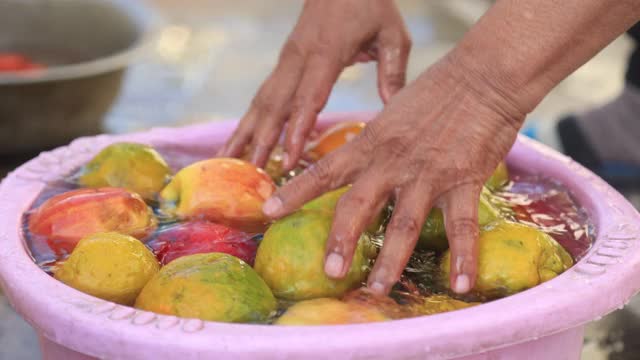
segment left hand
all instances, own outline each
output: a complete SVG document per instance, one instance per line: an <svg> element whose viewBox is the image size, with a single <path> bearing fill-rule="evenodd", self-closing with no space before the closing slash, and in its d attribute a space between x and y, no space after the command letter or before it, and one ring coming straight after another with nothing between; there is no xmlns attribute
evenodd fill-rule
<svg viewBox="0 0 640 360"><path fill-rule="evenodd" d="M315 123L317 115L327 102L332 88L344 68L356 62L374 60L378 62L378 87L382 99L385 103L404 86L406 69L411 43L403 20L393 0L307 0L297 24L282 49L276 68L262 85L252 101L250 108L241 120L239 125L218 155L226 157L239 157L248 147L252 163L260 167L265 165L286 123L285 150L283 166L286 171L296 166L304 150L304 145Z"/></svg>

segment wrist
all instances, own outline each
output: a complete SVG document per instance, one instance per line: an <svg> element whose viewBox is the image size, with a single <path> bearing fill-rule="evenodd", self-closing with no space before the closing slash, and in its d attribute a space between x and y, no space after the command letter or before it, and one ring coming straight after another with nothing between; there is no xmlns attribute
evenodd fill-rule
<svg viewBox="0 0 640 360"><path fill-rule="evenodd" d="M482 106L506 121L516 129L520 128L526 116L533 108L525 97L521 97L522 92L516 91L516 87L508 74L490 66L486 66L482 63L477 61L472 54L456 48L445 56L438 65L443 73L453 82L464 88L467 95L475 103Z"/></svg>

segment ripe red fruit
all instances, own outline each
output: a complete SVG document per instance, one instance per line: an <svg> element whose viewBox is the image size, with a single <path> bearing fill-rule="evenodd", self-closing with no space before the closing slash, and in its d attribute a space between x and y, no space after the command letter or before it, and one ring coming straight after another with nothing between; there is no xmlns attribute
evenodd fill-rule
<svg viewBox="0 0 640 360"><path fill-rule="evenodd" d="M198 220L179 224L159 232L156 239L150 243L160 263L164 265L179 257L195 254L217 252L229 254L238 258L253 266L258 244L253 240L254 234L247 233L221 225L202 220Z"/></svg>

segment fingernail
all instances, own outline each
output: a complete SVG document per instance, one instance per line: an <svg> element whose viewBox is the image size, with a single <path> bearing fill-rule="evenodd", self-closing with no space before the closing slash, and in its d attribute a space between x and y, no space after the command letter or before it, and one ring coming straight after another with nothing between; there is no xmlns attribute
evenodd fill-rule
<svg viewBox="0 0 640 360"><path fill-rule="evenodd" d="M333 278L337 278L341 276L342 270L344 264L343 257L336 253L332 253L326 258L325 265L325 272L328 276Z"/></svg>
<svg viewBox="0 0 640 360"><path fill-rule="evenodd" d="M470 288L470 285L469 276L465 274L461 274L456 277L454 287L454 291L459 294L463 294L469 292Z"/></svg>
<svg viewBox="0 0 640 360"><path fill-rule="evenodd" d="M385 288L383 284L377 281L375 281L368 286L371 291L377 294L384 294L384 290Z"/></svg>
<svg viewBox="0 0 640 360"><path fill-rule="evenodd" d="M271 216L276 215L282 208L282 201L276 196L274 196L270 198L263 204L263 211L266 215Z"/></svg>

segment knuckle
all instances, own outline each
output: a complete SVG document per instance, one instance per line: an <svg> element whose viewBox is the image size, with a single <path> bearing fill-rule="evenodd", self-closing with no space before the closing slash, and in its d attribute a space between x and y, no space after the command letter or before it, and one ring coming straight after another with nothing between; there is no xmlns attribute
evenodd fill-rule
<svg viewBox="0 0 640 360"><path fill-rule="evenodd" d="M319 32L313 42L309 49L308 56L313 59L319 60L326 59L331 59L332 55L335 51L336 47L334 43L331 39L332 35L329 33Z"/></svg>
<svg viewBox="0 0 640 360"><path fill-rule="evenodd" d="M312 180L319 185L323 185L330 184L332 180L332 176L328 162L322 160L310 166L307 171Z"/></svg>
<svg viewBox="0 0 640 360"><path fill-rule="evenodd" d="M478 233L478 226L477 221L469 217L470 218L463 218L455 219L451 221L450 229L448 229L448 234L451 239L456 240L471 241L477 237Z"/></svg>
<svg viewBox="0 0 640 360"><path fill-rule="evenodd" d="M386 143L386 152L387 152L394 157L398 158L402 158L407 156L411 149L411 147L405 139L401 138L390 138Z"/></svg>
<svg viewBox="0 0 640 360"><path fill-rule="evenodd" d="M427 166L427 161L421 158L417 158L409 163L407 166L407 172L410 178L419 178L417 179L423 178L424 180L419 185L424 186L429 185L429 181L431 181L431 175L420 176L426 172L429 173L429 169Z"/></svg>
<svg viewBox="0 0 640 360"><path fill-rule="evenodd" d="M362 132L360 138L364 145L365 149L371 150L375 148L377 144L379 136L378 134L379 132L378 127L376 123L369 123Z"/></svg>
<svg viewBox="0 0 640 360"><path fill-rule="evenodd" d="M294 39L289 39L284 45L281 51L280 59L287 58L305 58L305 52L304 47L300 43L300 42Z"/></svg>
<svg viewBox="0 0 640 360"><path fill-rule="evenodd" d="M392 71L385 74L385 76L387 84L395 88L400 88L404 86L405 85L406 73L403 71Z"/></svg>
<svg viewBox="0 0 640 360"><path fill-rule="evenodd" d="M275 113L277 108L274 103L268 99L263 95L262 91L253 99L251 106L255 108L262 117L267 117Z"/></svg>
<svg viewBox="0 0 640 360"><path fill-rule="evenodd" d="M279 128L274 126L270 124L264 124L264 125L259 127L259 128L256 132L254 142L256 146L267 147L271 146L278 140L279 134Z"/></svg>
<svg viewBox="0 0 640 360"><path fill-rule="evenodd" d="M420 230L421 226L415 217L407 215L398 215L400 216L395 216L389 226L392 230L397 232L409 234L417 234Z"/></svg>
<svg viewBox="0 0 640 360"><path fill-rule="evenodd" d="M353 194L350 192L340 198L337 205L338 208L344 208L351 207L360 208L366 204L368 200L364 196L357 194Z"/></svg>
<svg viewBox="0 0 640 360"><path fill-rule="evenodd" d="M385 40L384 42L388 44L392 48L394 52L399 52L406 55L412 46L412 41L411 37L409 33L404 27L400 29L395 29L386 33Z"/></svg>
<svg viewBox="0 0 640 360"><path fill-rule="evenodd" d="M291 108L292 109L291 114L294 119L303 114L307 111L311 110L315 114L319 113L323 109L324 103L318 94L315 93L318 90L313 90L314 93L311 94L303 93L297 93L292 103ZM310 90L307 89L300 89L305 92Z"/></svg>
<svg viewBox="0 0 640 360"><path fill-rule="evenodd" d="M413 42L409 34L406 30L402 32L402 34L400 42L401 49L405 51L409 51L412 48Z"/></svg>
<svg viewBox="0 0 640 360"><path fill-rule="evenodd" d="M257 137L254 142L254 150L257 151L266 151L270 149L270 147L275 143L272 139L273 137L269 135L264 135Z"/></svg>

